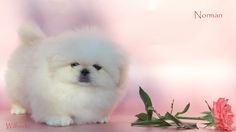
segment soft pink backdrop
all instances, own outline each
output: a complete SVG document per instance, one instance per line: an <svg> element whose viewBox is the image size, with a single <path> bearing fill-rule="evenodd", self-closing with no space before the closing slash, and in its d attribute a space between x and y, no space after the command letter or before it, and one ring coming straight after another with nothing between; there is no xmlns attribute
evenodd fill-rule
<svg viewBox="0 0 236 132"><path fill-rule="evenodd" d="M175 110L181 110L187 102L191 102L191 113L199 113L207 109L204 100L211 102L219 97L224 97L230 99L229 103L233 105L233 110L236 114L236 13L236 0L136 0L105 0L91 1L87 3L82 0L71 0L82 3L77 4L71 3L63 4L63 0L31 0L30 6L37 6L38 10L34 7L31 11L35 11L31 16L25 15L30 11L26 10L23 1L1 0L0 3L0 103L0 109L9 109L9 102L4 91L4 74L6 67L6 63L10 55L18 44L17 30L22 23L27 19L33 19L41 26L48 35L53 35L61 32L74 26L76 15L79 11L84 12L88 9L97 13L98 18L92 21L100 21L98 25L109 33L129 54L131 63L129 79L127 86L129 90L128 94L115 113L123 113L134 114L143 110L142 103L138 96L138 85L142 86L151 94L155 106L158 111L163 112L169 110L172 99L175 99ZM194 19L194 11L202 11L208 13L219 13L223 14L223 18L213 19ZM58 16L58 10L61 11Z"/></svg>

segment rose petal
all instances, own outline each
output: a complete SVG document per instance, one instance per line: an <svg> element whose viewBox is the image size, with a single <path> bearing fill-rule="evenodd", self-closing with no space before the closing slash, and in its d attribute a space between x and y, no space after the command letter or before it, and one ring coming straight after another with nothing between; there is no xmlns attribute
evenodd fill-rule
<svg viewBox="0 0 236 132"><path fill-rule="evenodd" d="M233 126L232 128L233 123L233 119L234 115L232 111L231 107L228 103L228 99L222 98L220 98L216 101L218 102L213 102L213 106L212 113L213 115L216 128L222 130L229 131L233 130Z"/></svg>

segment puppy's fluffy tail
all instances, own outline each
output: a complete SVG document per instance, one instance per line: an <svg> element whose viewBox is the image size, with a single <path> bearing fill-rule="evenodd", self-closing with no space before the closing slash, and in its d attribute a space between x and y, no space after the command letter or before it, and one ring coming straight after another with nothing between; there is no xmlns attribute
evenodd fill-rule
<svg viewBox="0 0 236 132"><path fill-rule="evenodd" d="M40 40L45 37L44 36L43 32L35 25L33 24L26 24L28 25L24 25L19 29L18 34L22 44L26 44L29 45L36 41Z"/></svg>

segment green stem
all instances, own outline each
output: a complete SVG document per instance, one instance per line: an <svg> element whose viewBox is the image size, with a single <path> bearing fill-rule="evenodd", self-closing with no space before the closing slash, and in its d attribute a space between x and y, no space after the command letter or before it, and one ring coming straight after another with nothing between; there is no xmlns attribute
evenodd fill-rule
<svg viewBox="0 0 236 132"><path fill-rule="evenodd" d="M153 125L161 123L163 123L159 120L151 120L149 121L141 121L132 123L131 126L138 125Z"/></svg>
<svg viewBox="0 0 236 132"><path fill-rule="evenodd" d="M192 120L207 120L205 118L199 117L185 117L178 116L175 118L179 119L183 119Z"/></svg>

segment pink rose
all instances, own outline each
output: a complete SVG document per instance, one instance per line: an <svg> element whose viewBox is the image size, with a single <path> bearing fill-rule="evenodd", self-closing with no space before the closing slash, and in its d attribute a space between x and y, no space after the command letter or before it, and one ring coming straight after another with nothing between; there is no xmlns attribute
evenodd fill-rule
<svg viewBox="0 0 236 132"><path fill-rule="evenodd" d="M228 99L223 98L219 98L217 102L213 102L213 107L212 111L214 119L214 123L216 128L222 130L229 131L233 130L233 126L232 128L233 123L233 119L234 115L231 109L231 107L228 103L227 105Z"/></svg>

